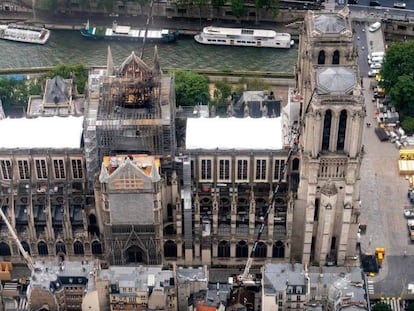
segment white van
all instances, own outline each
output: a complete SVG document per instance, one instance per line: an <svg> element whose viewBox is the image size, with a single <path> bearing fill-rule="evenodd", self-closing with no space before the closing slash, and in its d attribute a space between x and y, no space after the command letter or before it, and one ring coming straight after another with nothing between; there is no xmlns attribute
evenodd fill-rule
<svg viewBox="0 0 414 311"><path fill-rule="evenodd" d="M384 60L385 59L381 56L377 56L370 58L368 61L369 64L378 63L382 64Z"/></svg>
<svg viewBox="0 0 414 311"><path fill-rule="evenodd" d="M374 32L381 28L381 22L377 22L373 23L373 24L369 26L369 30L370 32Z"/></svg>
<svg viewBox="0 0 414 311"><path fill-rule="evenodd" d="M373 57L383 57L385 56L385 52L372 52L370 55L371 59Z"/></svg>

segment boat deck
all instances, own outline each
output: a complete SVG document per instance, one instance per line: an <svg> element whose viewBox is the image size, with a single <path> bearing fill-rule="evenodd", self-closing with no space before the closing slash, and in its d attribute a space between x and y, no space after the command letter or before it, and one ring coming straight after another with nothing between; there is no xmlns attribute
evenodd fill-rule
<svg viewBox="0 0 414 311"><path fill-rule="evenodd" d="M126 36L130 37L143 38L145 35L145 30L143 29L130 29L127 33L121 32L122 33L114 32L112 28L107 28L105 34L105 36ZM160 38L164 35L162 34L166 34L169 32L166 30L148 30L147 33L147 38Z"/></svg>

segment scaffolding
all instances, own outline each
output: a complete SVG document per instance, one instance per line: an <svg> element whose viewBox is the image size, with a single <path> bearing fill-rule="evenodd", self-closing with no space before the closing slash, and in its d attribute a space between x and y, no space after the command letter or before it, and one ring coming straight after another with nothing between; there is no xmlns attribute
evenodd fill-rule
<svg viewBox="0 0 414 311"><path fill-rule="evenodd" d="M88 172L95 172L89 176L88 180L92 183L94 173L96 173L104 156L125 153L141 153L155 155L165 158L171 158L175 151L175 134L174 119L175 103L173 78L169 77L161 77L161 73L149 67L145 64L132 53L121 66L111 75L105 69L97 70L91 74L89 80L89 101L85 121L85 150Z"/></svg>

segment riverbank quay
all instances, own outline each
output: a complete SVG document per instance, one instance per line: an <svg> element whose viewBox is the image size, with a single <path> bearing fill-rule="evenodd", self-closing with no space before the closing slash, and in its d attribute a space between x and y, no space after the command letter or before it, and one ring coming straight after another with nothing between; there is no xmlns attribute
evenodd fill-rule
<svg viewBox="0 0 414 311"><path fill-rule="evenodd" d="M232 83L237 83L240 78L251 78L262 79L272 85L279 85L290 86L294 85L294 73L276 72L246 71L235 71L225 70L225 71L201 69L194 69L193 71L207 76L210 81L215 81L225 79ZM55 68L54 66L48 66L46 67L13 68L0 69L0 76L14 75L18 74L27 76L30 78L40 76ZM186 69L172 68L162 68L163 72L166 74L179 70L184 70Z"/></svg>

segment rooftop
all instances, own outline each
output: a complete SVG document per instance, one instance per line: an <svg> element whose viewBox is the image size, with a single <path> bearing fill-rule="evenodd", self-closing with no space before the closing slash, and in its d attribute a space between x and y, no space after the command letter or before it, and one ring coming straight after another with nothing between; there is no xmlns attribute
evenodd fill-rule
<svg viewBox="0 0 414 311"><path fill-rule="evenodd" d="M81 148L82 135L83 129L83 117L59 117L55 116L53 117L23 118L12 119L8 118L0 120L0 133L3 133L0 143L0 148L9 149L13 149L17 148L24 149L47 148L53 149L70 148ZM4 133L10 133L5 136Z"/></svg>
<svg viewBox="0 0 414 311"><path fill-rule="evenodd" d="M282 121L282 117L274 118L248 118L207 118L187 119L186 140L186 150L193 150L201 149L214 150L229 150L233 149L240 150L279 150L283 149Z"/></svg>
<svg viewBox="0 0 414 311"><path fill-rule="evenodd" d="M357 83L356 79L355 72L349 68L344 67L340 66L334 66L330 67L324 67L317 70L316 77L317 81L318 93L321 94L340 93L342 94L350 92Z"/></svg>
<svg viewBox="0 0 414 311"><path fill-rule="evenodd" d="M178 267L176 271L177 282L180 283L180 282L193 281L202 281L207 282L208 278L207 275L207 271L206 267Z"/></svg>
<svg viewBox="0 0 414 311"><path fill-rule="evenodd" d="M100 270L98 276L101 279L106 279L110 280L112 284L116 283L121 288L134 288L140 291L145 291L150 287L156 289L160 289L174 285L174 276L172 270L163 270L161 266L140 266L136 267L124 266L110 266L108 269Z"/></svg>

